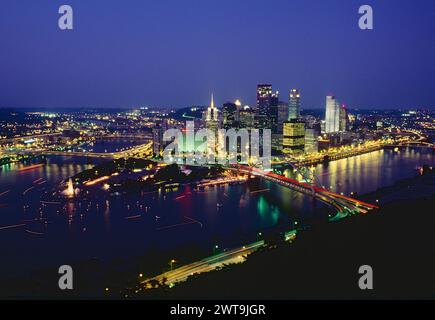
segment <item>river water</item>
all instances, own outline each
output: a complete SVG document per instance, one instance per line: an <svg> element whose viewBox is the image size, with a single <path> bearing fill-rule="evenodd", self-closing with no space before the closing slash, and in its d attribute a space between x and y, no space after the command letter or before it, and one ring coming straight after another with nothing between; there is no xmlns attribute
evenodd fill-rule
<svg viewBox="0 0 435 320"><path fill-rule="evenodd" d="M59 203L41 203L41 199L48 194L63 180L94 165L83 158L63 157L48 157L46 165L27 171L19 171L23 164L2 165L0 173L0 245L2 260L0 267L1 274L7 277L49 266L67 264L86 259L98 258L103 260L144 256L151 252L182 247L223 248L244 244L257 239L260 233L274 228L289 229L296 224L307 225L320 221L326 221L331 209L307 196L266 181L254 181L247 184L210 187L199 193L184 187L170 192L164 191L139 195L113 196L96 186L95 197ZM415 176L415 166L435 163L432 151L421 149L407 149L400 152L384 150L316 166L314 171L320 183L337 192L363 194L391 184L400 179Z"/></svg>

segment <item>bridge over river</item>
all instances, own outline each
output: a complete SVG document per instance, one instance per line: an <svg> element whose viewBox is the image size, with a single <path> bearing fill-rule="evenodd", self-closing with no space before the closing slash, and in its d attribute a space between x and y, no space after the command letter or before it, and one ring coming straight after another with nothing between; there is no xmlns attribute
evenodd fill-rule
<svg viewBox="0 0 435 320"><path fill-rule="evenodd" d="M340 219L351 214L364 214L373 209L377 209L378 207L372 204L366 203L357 199L334 193L323 188L303 182L302 182L279 175L272 172L265 171L257 168L244 165L236 165L232 167L241 172L247 173L255 176L259 176L265 179L300 192L313 196L323 202L336 208L338 212L336 216L332 217L332 220Z"/></svg>

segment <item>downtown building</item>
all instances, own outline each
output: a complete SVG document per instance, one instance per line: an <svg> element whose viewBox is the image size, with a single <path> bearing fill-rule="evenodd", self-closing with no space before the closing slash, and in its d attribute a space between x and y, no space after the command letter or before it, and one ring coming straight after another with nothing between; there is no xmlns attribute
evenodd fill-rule
<svg viewBox="0 0 435 320"><path fill-rule="evenodd" d="M283 127L283 131L282 152L287 155L291 155L295 156L303 154L305 150L305 122L300 118L301 96L299 90L295 89L291 89L289 94L288 115L288 121L284 122Z"/></svg>
<svg viewBox="0 0 435 320"><path fill-rule="evenodd" d="M287 155L293 155L295 156L303 154L305 150L305 121L298 119L293 119L284 123L283 130L283 148L282 152Z"/></svg>
<svg viewBox="0 0 435 320"><path fill-rule="evenodd" d="M327 96L326 99L325 127L325 133L329 134L331 133L346 132L348 124L347 117L348 119L347 112L345 106L341 106L334 96Z"/></svg>
<svg viewBox="0 0 435 320"><path fill-rule="evenodd" d="M334 96L327 96L326 99L326 103L325 124L325 133L328 133L326 134L332 133L339 132L340 122L340 111L339 113L340 106L338 102Z"/></svg>
<svg viewBox="0 0 435 320"><path fill-rule="evenodd" d="M272 100L272 84L258 84L257 87L256 98L257 96L256 103L256 115L257 121L256 119L258 129L270 128L270 118L269 118L271 110Z"/></svg>
<svg viewBox="0 0 435 320"><path fill-rule="evenodd" d="M304 150L306 154L315 153L319 152L319 143L318 139L320 134L320 127L318 126L319 127L315 127L307 128L305 130L305 150Z"/></svg>
<svg viewBox="0 0 435 320"><path fill-rule="evenodd" d="M205 120L206 124L206 128L216 133L220 127L219 114L219 110L215 107L213 94L212 93L210 106L208 108L207 107Z"/></svg>
<svg viewBox="0 0 435 320"><path fill-rule="evenodd" d="M218 150L222 148L223 139L219 137L220 122L219 117L219 110L215 107L213 94L212 93L210 106L206 109L206 129L210 130L214 136L214 143L207 138L207 147L206 154L210 156L211 155L218 157Z"/></svg>
<svg viewBox="0 0 435 320"><path fill-rule="evenodd" d="M283 148L283 128L284 124L288 119L289 112L288 103L279 100L276 107L272 106L272 113L271 117L272 121L272 137L271 135L272 143L272 151L274 155L281 155ZM276 119L274 118L276 114Z"/></svg>
<svg viewBox="0 0 435 320"><path fill-rule="evenodd" d="M223 104L222 113L222 118L223 128L226 129L239 128L240 124L240 115L241 103L238 99L234 103L230 102L229 102Z"/></svg>
<svg viewBox="0 0 435 320"><path fill-rule="evenodd" d="M301 106L300 97L300 93L298 89L291 89L289 94L289 98L288 111L289 112L288 117L289 120L294 119L299 119L300 117Z"/></svg>
<svg viewBox="0 0 435 320"><path fill-rule="evenodd" d="M163 151L163 129L159 126L157 126L152 129L153 145L153 156L157 158L161 156Z"/></svg>
<svg viewBox="0 0 435 320"><path fill-rule="evenodd" d="M163 136L165 131L169 129L169 125L166 119L164 119L152 129L153 149L153 155L154 157L159 158L162 156L164 147L166 146L167 142L165 143L163 140Z"/></svg>
<svg viewBox="0 0 435 320"><path fill-rule="evenodd" d="M252 129L257 127L256 118L256 114L255 110L254 110L248 106L244 106L239 112L239 118L240 126L241 128Z"/></svg>

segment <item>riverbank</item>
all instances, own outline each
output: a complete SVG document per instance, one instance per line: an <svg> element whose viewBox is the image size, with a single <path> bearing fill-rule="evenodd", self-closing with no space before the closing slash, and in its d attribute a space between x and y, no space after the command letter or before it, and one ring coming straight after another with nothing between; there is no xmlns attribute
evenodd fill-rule
<svg viewBox="0 0 435 320"><path fill-rule="evenodd" d="M380 188L373 192L371 192L360 197L361 200L373 203L378 203L381 205L392 203L398 201L410 201L422 198L429 198L435 195L435 176L433 168L425 165L417 175L417 169L414 177L399 180L394 184L390 186Z"/></svg>

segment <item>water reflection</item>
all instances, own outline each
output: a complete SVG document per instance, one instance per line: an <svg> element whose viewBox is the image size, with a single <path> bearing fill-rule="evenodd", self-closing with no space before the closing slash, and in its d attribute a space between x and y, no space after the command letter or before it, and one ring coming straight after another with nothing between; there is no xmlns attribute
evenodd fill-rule
<svg viewBox="0 0 435 320"><path fill-rule="evenodd" d="M416 175L415 170L416 166L425 164L434 165L434 159L432 151L425 149L408 149L397 152L390 150L382 150L362 155L330 162L326 164L320 164L310 169L311 173L316 175L320 185L333 191L339 193L349 194L355 192L362 194L373 191L381 187L391 185L396 181L402 179ZM301 180L302 176L291 170L286 170L284 175Z"/></svg>
<svg viewBox="0 0 435 320"><path fill-rule="evenodd" d="M77 199L61 204L41 204L41 198L52 191L53 187L76 173L92 167L85 158L49 157L45 166L30 171L18 172L21 164L2 165L0 173L0 192L11 190L0 198L0 214L0 226L18 225L24 221L36 219L29 230L42 234L29 233L20 227L0 231L0 244L3 254L1 270L4 274L20 272L20 268L34 268L73 260L100 257L127 257L146 254L150 250L158 250L183 246L198 246L210 248L218 242L223 248L255 240L258 232L273 227L290 228L295 222L306 224L327 218L330 209L309 197L267 181L252 181L248 184L205 188L199 192L186 187L169 193L163 190L135 195L113 196L99 188L96 196ZM319 165L311 169L323 185L331 187L334 191L348 193L352 191L360 193L370 192L381 186L389 185L400 179L414 175L416 166L425 163L433 164L433 155L427 151L405 150L399 153L387 150L340 160L324 165ZM287 176L297 176L294 171L286 171ZM38 256L45 252L43 259ZM24 194L29 187L34 187Z"/></svg>

